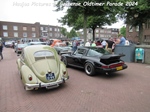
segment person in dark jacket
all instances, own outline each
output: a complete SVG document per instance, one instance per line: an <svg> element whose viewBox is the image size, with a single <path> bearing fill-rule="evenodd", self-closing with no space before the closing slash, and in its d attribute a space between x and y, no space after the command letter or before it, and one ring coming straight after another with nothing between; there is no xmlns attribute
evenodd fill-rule
<svg viewBox="0 0 150 112"><path fill-rule="evenodd" d="M2 53L3 49L3 45L1 41L0 44L0 51L1 61L3 58L3 54Z"/></svg>

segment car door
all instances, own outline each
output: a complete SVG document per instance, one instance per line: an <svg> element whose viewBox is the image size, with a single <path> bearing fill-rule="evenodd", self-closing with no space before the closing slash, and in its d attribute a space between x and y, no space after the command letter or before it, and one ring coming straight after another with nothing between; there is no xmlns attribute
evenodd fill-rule
<svg viewBox="0 0 150 112"><path fill-rule="evenodd" d="M85 49L79 48L69 57L68 58L68 63L69 65L78 67L83 68L83 66L82 57L83 57L85 53Z"/></svg>

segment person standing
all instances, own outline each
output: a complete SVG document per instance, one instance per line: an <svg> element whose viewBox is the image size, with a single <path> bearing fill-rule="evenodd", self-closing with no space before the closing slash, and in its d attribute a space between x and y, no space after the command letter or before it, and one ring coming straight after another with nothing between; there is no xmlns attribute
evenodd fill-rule
<svg viewBox="0 0 150 112"><path fill-rule="evenodd" d="M122 34L118 37L120 37L120 41L119 45L125 45L125 40L126 42L125 36L124 38Z"/></svg>
<svg viewBox="0 0 150 112"><path fill-rule="evenodd" d="M101 43L103 47L105 49L107 42L104 40L103 39Z"/></svg>
<svg viewBox="0 0 150 112"><path fill-rule="evenodd" d="M72 48L73 52L76 51L77 47L77 40L74 40L72 44L72 45L73 50Z"/></svg>
<svg viewBox="0 0 150 112"><path fill-rule="evenodd" d="M0 51L1 61L3 58L3 54L2 53L3 49L3 45L1 41L0 44Z"/></svg>
<svg viewBox="0 0 150 112"><path fill-rule="evenodd" d="M107 44L106 43L106 48L105 48L108 52L113 53L114 52L113 48L114 50L114 44L115 44L112 39L113 38L109 38L109 40L106 40Z"/></svg>
<svg viewBox="0 0 150 112"><path fill-rule="evenodd" d="M91 45L93 47L97 46L96 45L95 41L93 41Z"/></svg>
<svg viewBox="0 0 150 112"><path fill-rule="evenodd" d="M85 46L90 46L90 42L88 40L85 44Z"/></svg>

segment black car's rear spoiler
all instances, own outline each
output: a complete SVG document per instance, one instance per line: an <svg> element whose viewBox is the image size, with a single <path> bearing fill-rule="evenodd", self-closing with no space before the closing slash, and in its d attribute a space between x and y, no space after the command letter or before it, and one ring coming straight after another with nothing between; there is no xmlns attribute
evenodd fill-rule
<svg viewBox="0 0 150 112"><path fill-rule="evenodd" d="M99 58L104 59L119 58L125 56L125 54L111 54L107 55L104 55Z"/></svg>

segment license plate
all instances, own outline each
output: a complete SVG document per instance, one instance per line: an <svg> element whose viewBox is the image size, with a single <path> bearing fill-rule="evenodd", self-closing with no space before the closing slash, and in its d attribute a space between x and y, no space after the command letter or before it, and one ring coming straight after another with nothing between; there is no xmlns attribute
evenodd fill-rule
<svg viewBox="0 0 150 112"><path fill-rule="evenodd" d="M46 78L47 80L51 80L55 79L55 77L54 73L48 73L47 75L46 73Z"/></svg>
<svg viewBox="0 0 150 112"><path fill-rule="evenodd" d="M120 67L116 67L116 70L122 70L122 66L118 66Z"/></svg>

